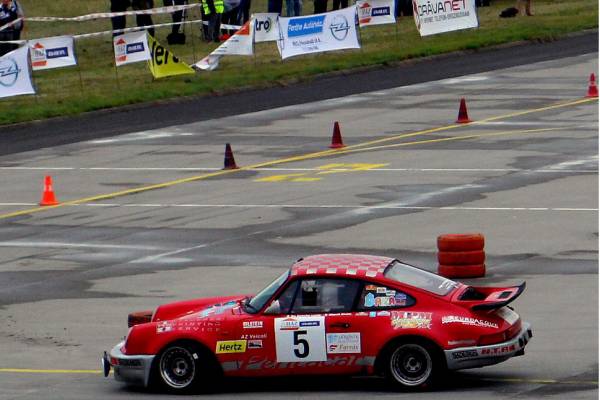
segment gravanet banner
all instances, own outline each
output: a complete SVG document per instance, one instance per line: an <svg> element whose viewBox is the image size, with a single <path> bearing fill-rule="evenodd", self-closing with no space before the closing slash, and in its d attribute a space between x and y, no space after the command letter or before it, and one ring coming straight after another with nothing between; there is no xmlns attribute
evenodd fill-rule
<svg viewBox="0 0 600 400"><path fill-rule="evenodd" d="M0 98L36 93L31 80L31 74L29 54L29 46L23 46L0 57Z"/></svg>
<svg viewBox="0 0 600 400"><path fill-rule="evenodd" d="M65 67L77 65L77 61L74 48L74 40L72 36L59 36L46 38L30 40L26 43L30 48L31 65L33 70L41 70Z"/></svg>
<svg viewBox="0 0 600 400"><path fill-rule="evenodd" d="M479 27L475 4L475 0L447 0L443 1L435 0L413 0L413 14L416 26L419 31L421 36L425 36L452 31Z"/></svg>
<svg viewBox="0 0 600 400"><path fill-rule="evenodd" d="M341 10L307 16L286 18L279 17L279 39L277 43L282 59L299 55L347 49L360 48L356 26L356 5Z"/></svg>

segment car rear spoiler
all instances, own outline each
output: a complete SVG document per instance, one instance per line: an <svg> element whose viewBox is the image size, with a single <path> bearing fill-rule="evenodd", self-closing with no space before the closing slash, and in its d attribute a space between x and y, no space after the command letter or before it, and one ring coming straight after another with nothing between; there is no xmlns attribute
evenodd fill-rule
<svg viewBox="0 0 600 400"><path fill-rule="evenodd" d="M459 297L460 303L472 309L481 311L486 310L492 310L501 308L509 304L521 295L521 294L525 289L527 283L524 282L517 286L507 287L502 288L496 287L473 287L470 289L478 295L479 299L475 300L461 298L468 292L466 291Z"/></svg>

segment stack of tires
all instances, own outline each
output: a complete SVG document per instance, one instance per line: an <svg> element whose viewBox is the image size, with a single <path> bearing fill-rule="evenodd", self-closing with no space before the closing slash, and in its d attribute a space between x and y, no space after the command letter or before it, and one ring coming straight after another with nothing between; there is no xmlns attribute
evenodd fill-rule
<svg viewBox="0 0 600 400"><path fill-rule="evenodd" d="M484 235L477 233L471 233L469 234L446 234L438 236L437 240L438 252L438 274L448 278L470 278L481 277L485 275L485 268Z"/></svg>

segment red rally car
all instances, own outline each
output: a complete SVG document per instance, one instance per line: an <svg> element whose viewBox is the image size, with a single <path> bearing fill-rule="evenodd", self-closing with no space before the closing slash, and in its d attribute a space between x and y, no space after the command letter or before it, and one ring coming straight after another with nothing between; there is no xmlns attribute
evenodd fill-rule
<svg viewBox="0 0 600 400"><path fill-rule="evenodd" d="M158 310L129 314L130 330L126 338L102 358L105 377L113 367L116 380L141 385L159 384L170 390L183 392L209 384L218 376L262 376L326 374L353 374L384 375L398 387L425 387L446 371L492 365L522 354L532 335L530 324L525 322L507 305L523 292L526 283L513 287L474 287L455 282L390 258L364 255L315 255L300 260L255 296L228 296L179 302L159 306Z"/></svg>

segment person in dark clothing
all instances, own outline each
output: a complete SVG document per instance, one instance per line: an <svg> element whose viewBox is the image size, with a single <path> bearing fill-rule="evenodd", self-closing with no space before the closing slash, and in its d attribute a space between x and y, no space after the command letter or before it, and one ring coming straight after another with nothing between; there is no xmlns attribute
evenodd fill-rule
<svg viewBox="0 0 600 400"><path fill-rule="evenodd" d="M1 27L16 20L22 16L22 11L16 0L0 0L0 27ZM8 41L19 40L22 27L22 22L20 22L0 31L0 41ZM0 56L5 54L18 48L18 44L10 43L0 43Z"/></svg>
<svg viewBox="0 0 600 400"><path fill-rule="evenodd" d="M132 0L132 8L135 10L141 10L154 8L153 0ZM136 23L138 27L149 26L153 25L152 16L150 15L136 15ZM148 28L147 30L151 36L155 36L155 32L154 28Z"/></svg>
<svg viewBox="0 0 600 400"><path fill-rule="evenodd" d="M111 0L111 12L122 12L127 10L131 5L134 10L148 9L153 8L153 0ZM121 32L126 26L126 16L117 16L111 18L112 25L114 31L113 36L121 34ZM153 25L152 19L151 15L136 15L136 23L138 27ZM154 37L154 28L148 28L148 32Z"/></svg>
<svg viewBox="0 0 600 400"><path fill-rule="evenodd" d="M203 12L205 19L207 16L209 22L207 31L208 35L204 37L207 41L220 42L220 32L221 18L224 11L224 0L202 0Z"/></svg>
<svg viewBox="0 0 600 400"><path fill-rule="evenodd" d="M242 25L246 23L249 19L250 18L250 14L251 0L241 0L238 10L238 24Z"/></svg>
<svg viewBox="0 0 600 400"><path fill-rule="evenodd" d="M268 12L271 13L277 13L281 16L283 5L283 0L268 0Z"/></svg>
<svg viewBox="0 0 600 400"><path fill-rule="evenodd" d="M333 10L337 10L341 8L347 8L348 6L348 0L333 0Z"/></svg>
<svg viewBox="0 0 600 400"><path fill-rule="evenodd" d="M182 31L180 34L181 23L184 17L184 11L180 11L172 13L172 18L174 25L172 25L172 29L171 33L167 36L167 40L169 44L185 44L185 35ZM168 6L181 5L187 4L187 0L163 0L164 6Z"/></svg>
<svg viewBox="0 0 600 400"><path fill-rule="evenodd" d="M327 12L327 0L314 0L314 14L318 14Z"/></svg>

